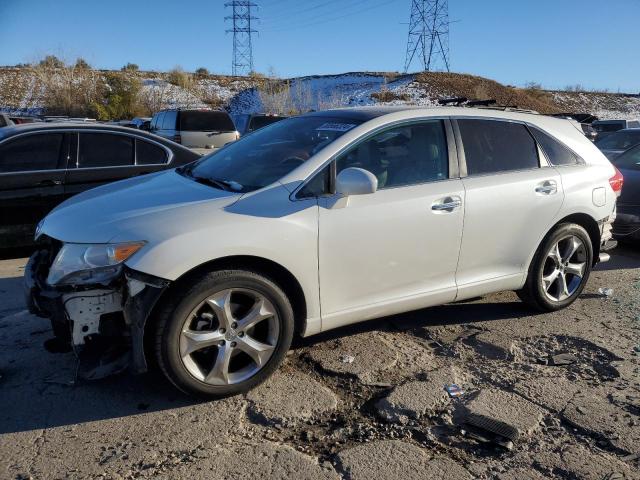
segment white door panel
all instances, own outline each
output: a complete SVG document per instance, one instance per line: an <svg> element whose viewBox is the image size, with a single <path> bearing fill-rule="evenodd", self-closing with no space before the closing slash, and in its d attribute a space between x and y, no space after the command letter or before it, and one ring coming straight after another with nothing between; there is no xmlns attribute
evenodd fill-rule
<svg viewBox="0 0 640 480"><path fill-rule="evenodd" d="M319 230L319 259L321 306L323 316L382 303L388 304L390 309L395 301L432 292L438 295L441 303L455 299L455 273L461 239L464 194L462 181L455 179L418 185L380 190L373 194L348 197L335 204L335 198L320 199ZM426 296L424 305L429 304ZM383 308L378 314L385 313Z"/></svg>
<svg viewBox="0 0 640 480"><path fill-rule="evenodd" d="M524 273L532 252L536 250L541 238L553 224L554 220L562 205L564 197L560 175L554 168L546 167L537 169L463 178L466 195L463 237L456 279L459 286Z"/></svg>

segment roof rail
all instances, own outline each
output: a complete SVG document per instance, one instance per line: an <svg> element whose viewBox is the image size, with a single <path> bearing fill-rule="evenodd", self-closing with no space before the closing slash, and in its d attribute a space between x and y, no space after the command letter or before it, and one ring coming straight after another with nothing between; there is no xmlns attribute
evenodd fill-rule
<svg viewBox="0 0 640 480"><path fill-rule="evenodd" d="M483 100L475 100L469 101L464 105L469 107L478 106L484 106L486 107L492 105L497 104L497 101L494 99L487 99Z"/></svg>
<svg viewBox="0 0 640 480"><path fill-rule="evenodd" d="M449 98L437 100L440 105L446 105L455 104L455 106L460 106L469 100L465 97L456 97L452 98Z"/></svg>

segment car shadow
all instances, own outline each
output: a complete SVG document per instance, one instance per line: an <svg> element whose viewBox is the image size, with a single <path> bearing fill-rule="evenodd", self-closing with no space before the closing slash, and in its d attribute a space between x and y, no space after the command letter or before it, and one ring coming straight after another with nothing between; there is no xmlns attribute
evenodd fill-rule
<svg viewBox="0 0 640 480"><path fill-rule="evenodd" d="M392 331L409 332L420 329L437 326L469 325L482 322L513 319L540 314L531 309L521 302L517 301L482 303L475 303L476 298L464 302L447 304L367 321L342 327L310 337L296 340L293 349L309 347L329 341L371 331Z"/></svg>
<svg viewBox="0 0 640 480"><path fill-rule="evenodd" d="M640 268L640 246L629 244L618 244L617 247L609 252L610 256L610 260L607 262L598 264L595 268L596 271L623 270L624 269L636 269Z"/></svg>

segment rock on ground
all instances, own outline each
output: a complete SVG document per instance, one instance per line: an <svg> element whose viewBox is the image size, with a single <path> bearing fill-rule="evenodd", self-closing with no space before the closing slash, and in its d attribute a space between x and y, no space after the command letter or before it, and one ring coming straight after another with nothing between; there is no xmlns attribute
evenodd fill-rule
<svg viewBox="0 0 640 480"><path fill-rule="evenodd" d="M519 382L514 385L514 391L534 403L557 413L563 410L579 389L579 386L563 377L542 377L536 376Z"/></svg>
<svg viewBox="0 0 640 480"><path fill-rule="evenodd" d="M470 424L515 441L532 434L538 427L544 413L540 408L516 394L500 390L488 389L480 392L480 394L465 405L466 412L465 421Z"/></svg>
<svg viewBox="0 0 640 480"><path fill-rule="evenodd" d="M310 358L325 370L336 373L352 375L362 379L379 371L388 369L394 366L398 359L396 348L385 340L376 332L367 332L342 338L316 346L309 352ZM354 357L351 362L345 361L345 356Z"/></svg>
<svg viewBox="0 0 640 480"><path fill-rule="evenodd" d="M339 465L349 480L391 480L458 479L462 480L472 478L468 471L452 460L446 457L431 458L420 448L412 444L395 440L385 440L357 446L343 451L338 454Z"/></svg>
<svg viewBox="0 0 640 480"><path fill-rule="evenodd" d="M445 384L460 383L460 375L452 368L441 368L427 374L427 379L423 381L411 381L393 389L388 395L377 402L376 407L378 414L388 421L405 423L409 418L418 419L426 415L442 410L449 402L449 398L444 388Z"/></svg>
<svg viewBox="0 0 640 480"><path fill-rule="evenodd" d="M196 459L192 462L186 463L172 471L171 478L208 479L234 480L242 478L244 480L280 479L285 480L336 480L340 478L335 471L327 466L321 466L315 458L302 454L287 446L266 442L259 445L250 444L246 445L233 445L216 448L204 458Z"/></svg>
<svg viewBox="0 0 640 480"><path fill-rule="evenodd" d="M562 417L568 422L576 427L607 440L614 446L630 453L640 453L640 428L637 414L633 414L611 403L607 397L607 392L602 390L578 393L562 412Z"/></svg>
<svg viewBox="0 0 640 480"><path fill-rule="evenodd" d="M282 425L289 425L331 412L337 408L337 397L333 392L309 376L296 370L288 370L280 369L265 383L247 394L247 398L250 402L249 413L260 417L265 421Z"/></svg>

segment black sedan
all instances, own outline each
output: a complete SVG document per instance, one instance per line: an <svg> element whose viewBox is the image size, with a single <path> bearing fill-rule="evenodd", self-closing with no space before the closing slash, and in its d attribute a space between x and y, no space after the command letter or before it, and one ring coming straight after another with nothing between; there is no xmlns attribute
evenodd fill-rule
<svg viewBox="0 0 640 480"><path fill-rule="evenodd" d="M144 132L122 127L94 124L49 123L11 126L0 129L0 244L0 251L32 245L35 226L47 213L64 200L78 193L103 184L125 178L177 167L199 159L199 155L176 143Z"/></svg>
<svg viewBox="0 0 640 480"><path fill-rule="evenodd" d="M620 171L624 178L624 183L621 195L617 203L617 217L613 229L614 236L619 240L640 241L640 145L636 145L623 153L614 159L613 163Z"/></svg>

